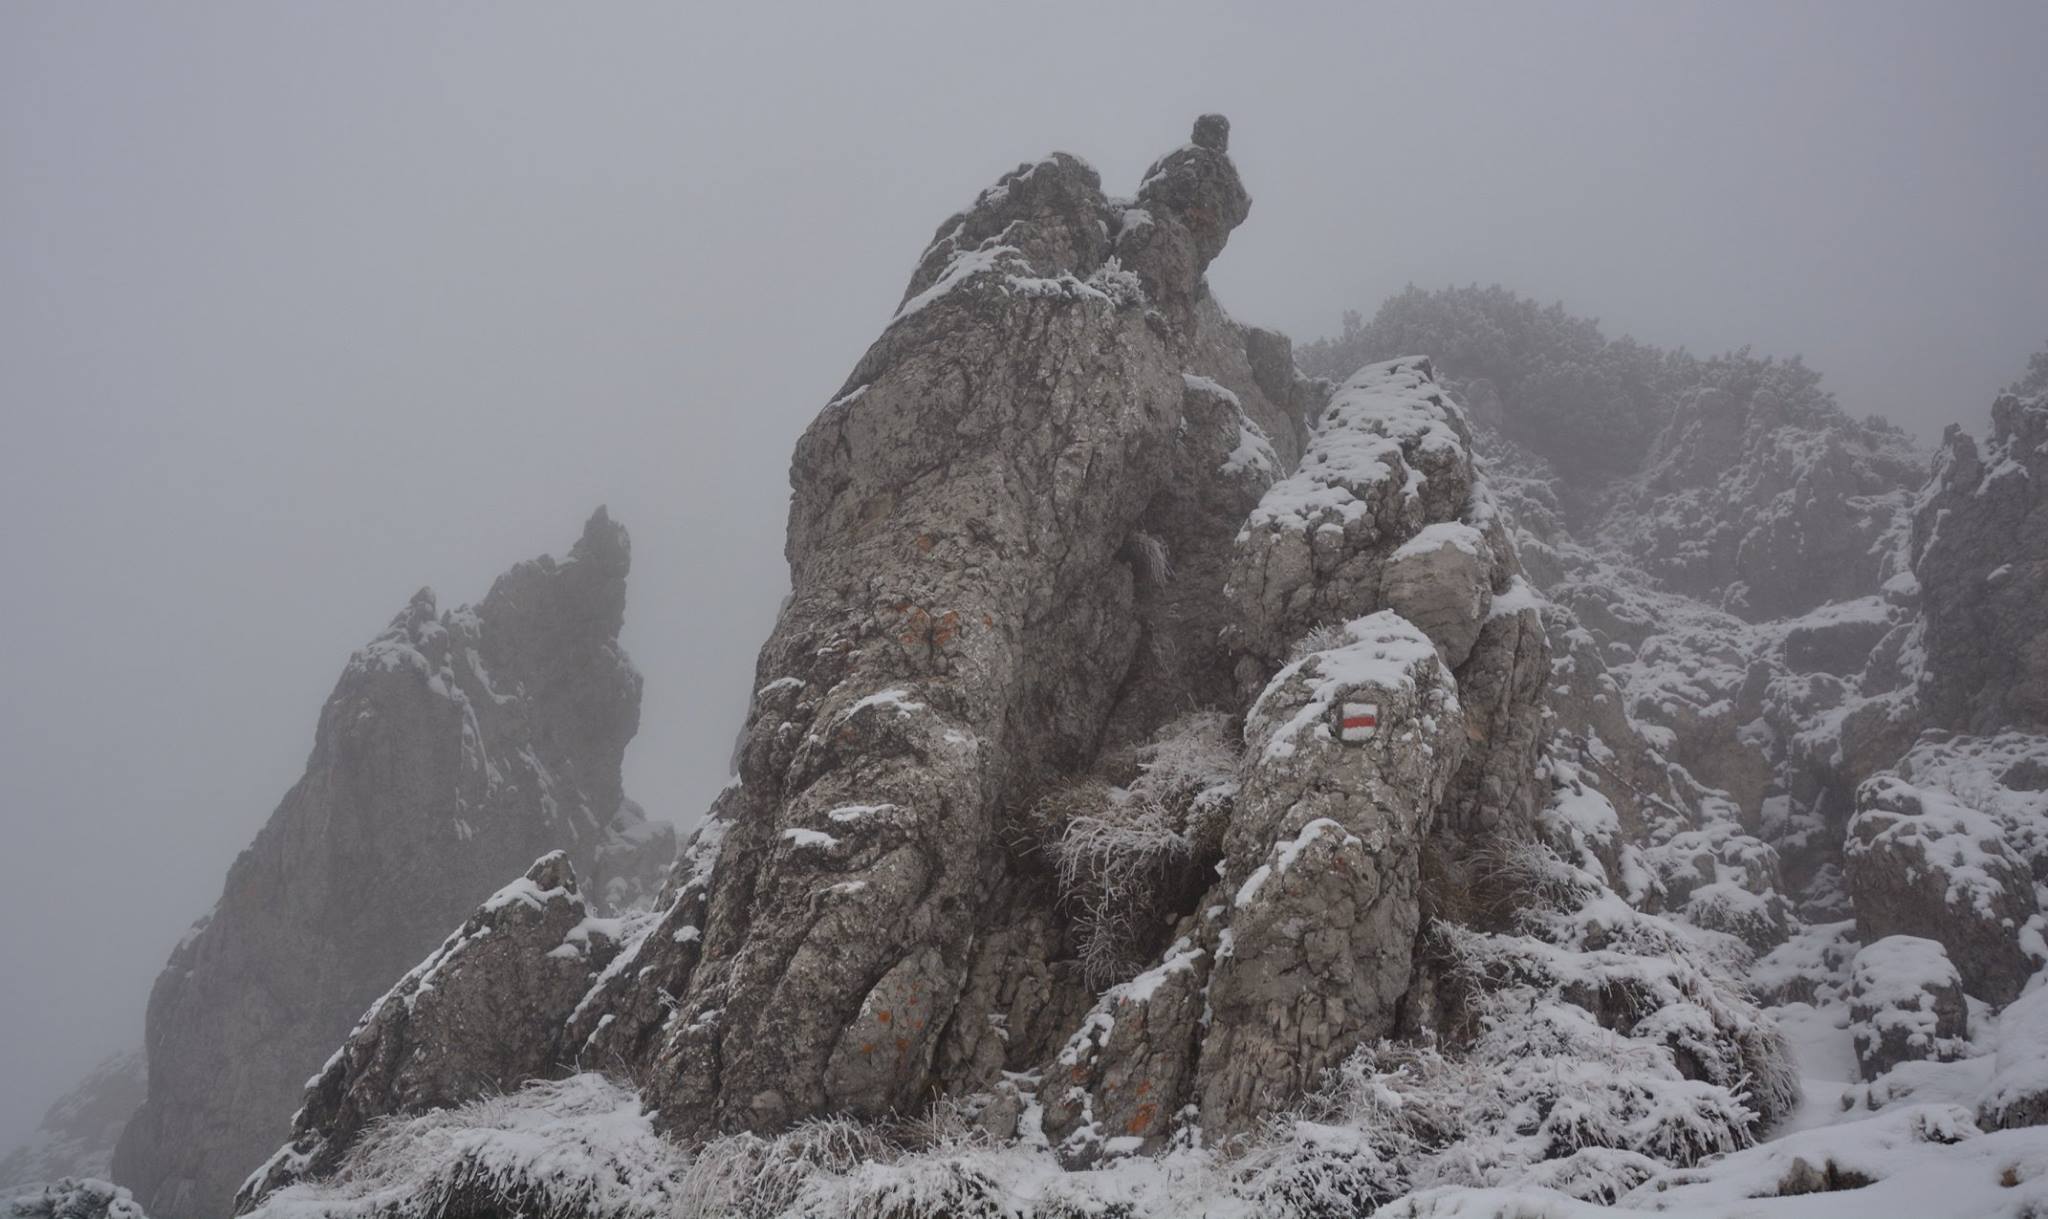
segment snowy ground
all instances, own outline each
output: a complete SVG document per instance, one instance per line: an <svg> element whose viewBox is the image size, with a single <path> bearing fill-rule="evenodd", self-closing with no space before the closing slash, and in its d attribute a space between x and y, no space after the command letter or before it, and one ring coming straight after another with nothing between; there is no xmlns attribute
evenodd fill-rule
<svg viewBox="0 0 2048 1219"><path fill-rule="evenodd" d="M1976 1104L1995 1084L1996 1020L1972 1004L1973 1056L1955 1062L1904 1064L1873 1085L1858 1084L1846 1002L1792 1003L1773 1011L1794 1047L1806 1096L1803 1105L1764 1143L1691 1170L1666 1173L1608 1209L1544 1191L1442 1189L1416 1194L1378 1212L1390 1219L1572 1219L1645 1211L1693 1219L2037 1219L2048 1217L2048 1126L1981 1133L1975 1123ZM1788 1196L1787 1185L1812 1191Z"/></svg>

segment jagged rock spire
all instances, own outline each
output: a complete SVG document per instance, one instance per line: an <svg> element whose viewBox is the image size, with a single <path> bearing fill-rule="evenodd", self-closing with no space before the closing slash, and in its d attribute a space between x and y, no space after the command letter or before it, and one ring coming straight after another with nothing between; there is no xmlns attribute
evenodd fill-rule
<svg viewBox="0 0 2048 1219"><path fill-rule="evenodd" d="M220 902L176 950L152 992L148 1017L149 1097L122 1137L113 1169L158 1219L214 1219L228 1212L237 1185L282 1139L302 1088L363 1010L503 879L549 848L568 848L600 899L624 900L644 890L673 854L673 832L649 826L620 788L621 754L638 727L641 679L618 644L630 552L625 532L599 508L565 561L540 557L507 570L479 605L441 612L432 589L421 589L378 637L351 658L323 709L306 772L230 871Z"/></svg>

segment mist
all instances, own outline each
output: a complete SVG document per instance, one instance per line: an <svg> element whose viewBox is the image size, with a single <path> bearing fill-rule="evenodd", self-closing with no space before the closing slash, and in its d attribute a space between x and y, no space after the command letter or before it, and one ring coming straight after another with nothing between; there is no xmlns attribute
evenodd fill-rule
<svg viewBox="0 0 2048 1219"><path fill-rule="evenodd" d="M1890 5L891 5L886 14L826 6L12 6L0 13L0 549L5 707L0 713L0 1079L0 1148L13 1143L92 1061L139 1042L149 980L300 770L321 704L346 658L426 583L449 605L477 599L511 562L567 548L590 509L605 503L635 539L626 644L647 678L642 730L627 756L627 791L687 829L724 782L758 647L788 582L781 551L790 445L888 318L933 227L1009 167L1054 147L1084 155L1120 193L1205 110L1223 111L1254 208L1210 277L1234 316L1309 340L1405 286L1498 282L1657 345L1802 354L1853 414L1883 413L1927 441L1952 421L1980 430L1990 400L2048 334L2048 82L2038 68L2048 17L2040 4Z"/></svg>

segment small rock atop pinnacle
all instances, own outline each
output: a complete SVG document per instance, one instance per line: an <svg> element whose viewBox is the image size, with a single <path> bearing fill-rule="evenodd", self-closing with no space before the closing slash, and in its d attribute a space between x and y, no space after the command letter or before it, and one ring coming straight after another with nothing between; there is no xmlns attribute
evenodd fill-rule
<svg viewBox="0 0 2048 1219"><path fill-rule="evenodd" d="M1194 123L1191 140L1195 145L1221 153L1227 153L1230 128L1229 120L1224 115L1211 113L1199 116Z"/></svg>

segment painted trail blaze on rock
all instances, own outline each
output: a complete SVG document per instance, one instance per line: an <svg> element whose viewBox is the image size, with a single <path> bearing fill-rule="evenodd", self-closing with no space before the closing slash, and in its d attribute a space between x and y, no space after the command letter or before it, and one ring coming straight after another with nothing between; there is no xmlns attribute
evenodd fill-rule
<svg viewBox="0 0 2048 1219"><path fill-rule="evenodd" d="M1377 703L1363 702L1344 702L1340 709L1340 737L1343 741L1355 743L1370 739L1376 732L1379 721L1379 709Z"/></svg>

